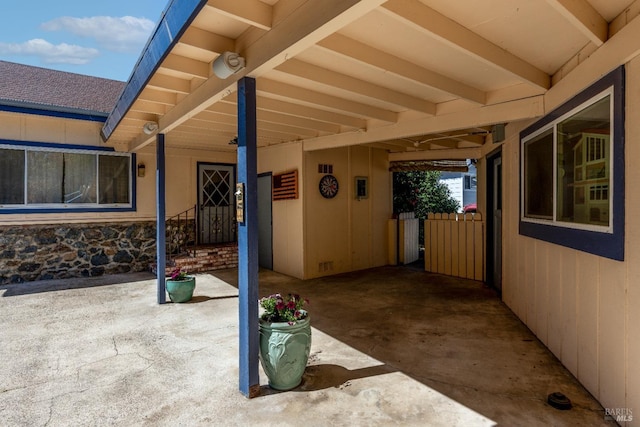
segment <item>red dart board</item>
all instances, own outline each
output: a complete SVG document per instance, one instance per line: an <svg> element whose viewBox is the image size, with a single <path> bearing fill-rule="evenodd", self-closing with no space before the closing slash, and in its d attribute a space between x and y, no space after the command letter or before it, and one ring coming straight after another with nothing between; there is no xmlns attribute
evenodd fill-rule
<svg viewBox="0 0 640 427"><path fill-rule="evenodd" d="M337 179L332 175L324 175L321 179L319 185L319 190L322 196L329 199L335 197L338 192L339 187Z"/></svg>

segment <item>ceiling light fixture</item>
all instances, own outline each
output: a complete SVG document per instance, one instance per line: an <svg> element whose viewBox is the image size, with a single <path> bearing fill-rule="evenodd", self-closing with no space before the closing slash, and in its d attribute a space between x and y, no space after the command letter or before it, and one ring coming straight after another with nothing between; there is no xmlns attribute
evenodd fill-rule
<svg viewBox="0 0 640 427"><path fill-rule="evenodd" d="M148 135L152 134L158 130L159 126L157 122L150 121L146 123L145 123L143 127L143 132Z"/></svg>
<svg viewBox="0 0 640 427"><path fill-rule="evenodd" d="M231 75L236 73L245 67L245 59L237 53L233 52L223 52L213 61L212 66L213 72L217 77L221 79L225 79Z"/></svg>

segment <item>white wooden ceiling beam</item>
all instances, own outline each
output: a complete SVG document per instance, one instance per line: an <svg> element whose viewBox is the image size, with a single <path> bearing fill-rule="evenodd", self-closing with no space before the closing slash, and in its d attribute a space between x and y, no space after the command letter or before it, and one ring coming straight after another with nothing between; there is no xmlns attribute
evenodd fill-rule
<svg viewBox="0 0 640 427"><path fill-rule="evenodd" d="M592 42L597 46L601 46L608 39L608 23L587 0L547 0L547 2Z"/></svg>
<svg viewBox="0 0 640 427"><path fill-rule="evenodd" d="M294 141L302 139L298 135L289 133L270 130L258 127L258 138L266 138L278 143Z"/></svg>
<svg viewBox="0 0 640 427"><path fill-rule="evenodd" d="M485 142L485 138L488 132L477 131L479 132L458 132L440 133L436 133L431 135L427 138L427 142L432 142L437 143L440 141L452 140L452 141L469 143L475 145L483 145Z"/></svg>
<svg viewBox="0 0 640 427"><path fill-rule="evenodd" d="M278 25L247 46L244 51L246 57L251 59L251 76L258 77L272 70L285 61L294 57L340 29L379 7L387 0L328 0L316 1L308 0L294 9L289 16L278 23Z"/></svg>
<svg viewBox="0 0 640 427"><path fill-rule="evenodd" d="M143 112L161 115L165 114L168 108L167 104L162 104L140 99L138 99L132 106L130 110L131 111Z"/></svg>
<svg viewBox="0 0 640 427"><path fill-rule="evenodd" d="M374 127L358 132L347 132L337 135L325 136L313 139L305 140L303 144L304 151L310 151L333 148L406 138L411 138L421 135L443 132L449 132L454 130L487 126L497 123L503 123L540 117L544 114L544 96L538 96L492 105L466 109L438 116L404 121L391 125L385 125Z"/></svg>
<svg viewBox="0 0 640 427"><path fill-rule="evenodd" d="M160 68L176 72L192 77L196 77L205 79L210 76L210 64L205 62L200 61L182 56L180 56L173 54L169 54L162 63Z"/></svg>
<svg viewBox="0 0 640 427"><path fill-rule="evenodd" d="M257 119L258 134L263 130L268 130L285 134L291 135L290 140L301 139L311 137L315 137L319 136L319 132L309 129L304 129L302 128L289 126L281 123L276 123Z"/></svg>
<svg viewBox="0 0 640 427"><path fill-rule="evenodd" d="M457 149L438 149L428 150L410 151L399 153L389 153L389 161L408 161L431 160L456 160L475 159L482 158L482 152L480 148L465 148Z"/></svg>
<svg viewBox="0 0 640 427"><path fill-rule="evenodd" d="M431 150L436 149L441 149L445 148L450 149L455 149L459 148L459 142L454 140L437 140L435 141L426 143L425 145Z"/></svg>
<svg viewBox="0 0 640 427"><path fill-rule="evenodd" d="M131 112L127 114L126 120L126 124L133 126L137 126L140 131L142 130L142 126L147 122L152 121L158 121L158 115L150 113L142 112Z"/></svg>
<svg viewBox="0 0 640 427"><path fill-rule="evenodd" d="M234 50L235 43L233 39L216 34L196 27L190 26L181 37L178 44L186 45L207 52L220 53Z"/></svg>
<svg viewBox="0 0 640 427"><path fill-rule="evenodd" d="M361 103L345 99L319 92L273 80L263 78L257 81L257 92L264 94L269 94L295 100L307 105L315 105L328 110L367 118L380 120L385 122L392 123L398 121L398 114L395 112Z"/></svg>
<svg viewBox="0 0 640 427"><path fill-rule="evenodd" d="M278 25L251 43L241 52L247 60L247 67L224 81L212 76L159 119L160 131L166 133L236 90L236 82L244 76L258 77L274 68L290 58L307 49L334 32L381 5L386 0L325 0L321 1L308 1L293 9L289 16L279 21ZM153 142L154 138L142 133L129 145L129 151L136 151Z"/></svg>
<svg viewBox="0 0 640 427"><path fill-rule="evenodd" d="M605 45L597 49L575 67L564 77L557 82L545 95L545 104L548 111L552 110L572 96L615 68L632 60L640 54L640 44L636 41L640 40L640 19L636 17L609 39Z"/></svg>
<svg viewBox="0 0 640 427"><path fill-rule="evenodd" d="M214 111L210 109L203 111L182 126L190 126L202 128L215 128L221 125L225 125L233 126L234 129L237 129L237 120L235 115L228 114L230 111L223 111L231 108L235 109L236 107L230 104L224 103L219 103L215 105L218 111ZM261 116L263 112L258 111L257 116L258 128L260 134L260 129L278 132L280 136L285 135L300 137L315 137L319 135L319 132L313 129L306 128L290 125L282 121L273 122L275 121L266 120ZM223 109L218 107L224 106Z"/></svg>
<svg viewBox="0 0 640 427"><path fill-rule="evenodd" d="M163 91L157 90L150 87L146 87L142 92L138 98L138 100L144 100L157 103L173 106L177 104L177 95L174 93Z"/></svg>
<svg viewBox="0 0 640 427"><path fill-rule="evenodd" d="M365 145L368 147L384 150L391 152L402 152L407 151L405 147L399 144L395 144L394 141L385 141L387 142L379 143L372 143Z"/></svg>
<svg viewBox="0 0 640 427"><path fill-rule="evenodd" d="M479 104L486 104L486 92L422 67L391 54L385 52L340 34L336 33L319 42L318 46L348 58L389 73L394 74L402 78L413 81L467 100Z"/></svg>
<svg viewBox="0 0 640 427"><path fill-rule="evenodd" d="M235 125L237 128L237 119L233 116L223 113L208 110L204 110L185 123L189 123L192 121L205 121L215 123L219 123Z"/></svg>
<svg viewBox="0 0 640 427"><path fill-rule="evenodd" d="M193 121L187 122L182 125L178 129L184 132L195 132L199 129L200 131L204 130L218 132L222 132L228 134L237 134L237 123L221 123L219 122L215 123L208 121L195 120Z"/></svg>
<svg viewBox="0 0 640 427"><path fill-rule="evenodd" d="M237 115L237 105L229 102L219 102L209 107L204 111L210 111L222 114L226 114L230 116L235 118Z"/></svg>
<svg viewBox="0 0 640 427"><path fill-rule="evenodd" d="M206 7L213 8L218 12L237 20L265 30L271 30L273 19L273 7L259 0L208 0Z"/></svg>
<svg viewBox="0 0 640 427"><path fill-rule="evenodd" d="M305 133L309 133L310 136L317 136L321 131L329 133L336 133L340 131L339 126L307 119L281 114L275 112L257 109L256 113L258 122L262 122L279 123L293 128L306 129ZM226 117L225 122L230 122L237 123L236 117L237 107L228 97L223 101L216 104L199 114L196 118L209 118L218 122L222 116Z"/></svg>
<svg viewBox="0 0 640 427"><path fill-rule="evenodd" d="M163 91L172 92L176 92L182 94L187 94L190 92L191 88L189 80L182 79L175 77L159 73L155 73L147 85L147 87L158 90Z"/></svg>
<svg viewBox="0 0 640 427"><path fill-rule="evenodd" d="M451 19L428 7L418 0L390 0L381 6L388 14L421 31L427 33L452 47L471 55L492 67L498 67L531 84L546 89L550 88L551 80L548 74L496 45L481 37Z"/></svg>
<svg viewBox="0 0 640 427"><path fill-rule="evenodd" d="M257 99L257 108L260 110L272 111L301 118L312 117L316 121L324 122L324 123L358 129L366 128L366 120L347 115L324 110L267 97L259 96Z"/></svg>
<svg viewBox="0 0 640 427"><path fill-rule="evenodd" d="M361 79L353 77L295 59L291 59L275 68L279 71L332 87L388 103L408 109L432 115L436 113L436 106L434 103L406 94L370 83Z"/></svg>
<svg viewBox="0 0 640 427"><path fill-rule="evenodd" d="M207 150L210 156L212 151L236 151L236 146L228 143L235 136L236 132L227 132L211 130L206 131L208 138L204 139L201 136L201 132L189 129L185 129L181 126L173 131L171 134L166 136L167 150L172 149L188 149L193 148Z"/></svg>
<svg viewBox="0 0 640 427"><path fill-rule="evenodd" d="M290 126L303 129L313 130L317 132L332 133L340 133L340 126L333 124L310 119L283 114L271 111L258 109L256 113L258 121L262 121L274 123L281 123Z"/></svg>

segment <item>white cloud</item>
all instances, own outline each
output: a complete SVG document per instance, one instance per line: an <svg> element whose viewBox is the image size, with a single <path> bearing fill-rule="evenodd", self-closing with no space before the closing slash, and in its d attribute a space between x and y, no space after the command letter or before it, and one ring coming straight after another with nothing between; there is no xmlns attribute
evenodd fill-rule
<svg viewBox="0 0 640 427"><path fill-rule="evenodd" d="M89 48L63 43L55 45L42 39L33 39L23 43L0 43L0 54L7 55L15 55L36 56L41 58L43 62L50 64L68 64L81 65L86 64L99 55L98 49Z"/></svg>
<svg viewBox="0 0 640 427"><path fill-rule="evenodd" d="M52 31L66 31L78 36L93 39L102 47L108 50L119 52L124 52L139 53L155 26L154 22L145 18L137 18L129 16L119 17L98 16L85 18L61 17L44 23L40 26L45 30Z"/></svg>

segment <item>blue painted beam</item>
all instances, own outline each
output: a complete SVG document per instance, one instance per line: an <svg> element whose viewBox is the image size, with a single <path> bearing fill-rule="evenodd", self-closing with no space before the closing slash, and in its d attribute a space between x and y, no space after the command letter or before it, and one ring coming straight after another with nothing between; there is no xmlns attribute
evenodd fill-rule
<svg viewBox="0 0 640 427"><path fill-rule="evenodd" d="M165 227L166 207L165 184L165 135L160 133L156 137L156 211L157 220L156 223L156 254L157 276L157 304L164 304L166 301L166 286L165 279L166 257L166 232Z"/></svg>
<svg viewBox="0 0 640 427"><path fill-rule="evenodd" d="M244 185L244 220L238 217L238 249L239 253L238 268L239 294L239 373L240 391L247 397L251 398L259 395L258 353L259 349L258 320L258 236L257 189L257 142L256 119L256 79L245 77L238 81L237 97L238 101L238 183Z"/></svg>
<svg viewBox="0 0 640 427"><path fill-rule="evenodd" d="M116 105L108 117L101 131L101 136L105 142L109 138L160 65L202 9L207 4L207 0L171 0L165 9L155 29L143 50Z"/></svg>

